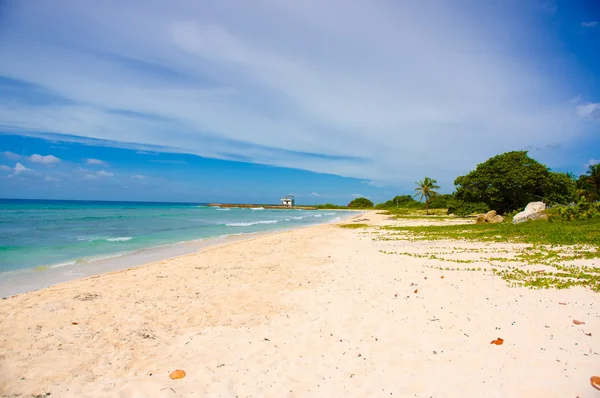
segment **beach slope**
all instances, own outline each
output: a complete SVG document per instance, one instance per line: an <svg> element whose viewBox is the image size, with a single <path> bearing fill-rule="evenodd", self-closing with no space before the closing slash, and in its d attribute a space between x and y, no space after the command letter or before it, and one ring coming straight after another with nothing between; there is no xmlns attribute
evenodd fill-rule
<svg viewBox="0 0 600 398"><path fill-rule="evenodd" d="M332 225L320 225L208 248L200 252L134 268L65 283L0 301L0 393L6 396L50 395L60 397L238 397L261 396L292 397L372 397L376 396L457 397L596 397L600 392L590 387L589 376L600 375L600 313L598 294L582 288L563 290L532 290L511 287L490 272L450 272L428 267L433 263L426 258L385 254L381 251L428 253L444 246L469 248L464 258L476 258L476 251L493 249L510 254L511 244L373 240L374 227L347 229ZM402 223L372 212L353 217L370 226ZM168 375L178 368L186 372L184 379L172 380ZM503 345L489 344L500 337Z"/></svg>

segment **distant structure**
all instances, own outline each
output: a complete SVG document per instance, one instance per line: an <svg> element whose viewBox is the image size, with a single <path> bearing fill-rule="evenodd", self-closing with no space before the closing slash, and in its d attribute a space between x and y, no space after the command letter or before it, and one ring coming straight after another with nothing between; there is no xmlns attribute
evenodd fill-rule
<svg viewBox="0 0 600 398"><path fill-rule="evenodd" d="M290 195L281 198L281 205L287 207L293 207L294 205L294 197Z"/></svg>

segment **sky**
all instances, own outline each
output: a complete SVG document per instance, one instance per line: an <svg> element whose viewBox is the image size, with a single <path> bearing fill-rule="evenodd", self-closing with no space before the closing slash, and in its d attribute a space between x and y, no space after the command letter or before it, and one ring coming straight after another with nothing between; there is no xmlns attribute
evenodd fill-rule
<svg viewBox="0 0 600 398"><path fill-rule="evenodd" d="M556 171L582 173L600 158L600 4L593 0L504 0L343 1L235 0L213 1L165 0L56 0L0 1L0 197L25 198L273 203L286 194L295 194L299 203L344 203L363 195L377 202L414 191L415 182L427 176L438 180L442 192L453 192L453 180L493 155L512 150L530 150L530 155Z"/></svg>

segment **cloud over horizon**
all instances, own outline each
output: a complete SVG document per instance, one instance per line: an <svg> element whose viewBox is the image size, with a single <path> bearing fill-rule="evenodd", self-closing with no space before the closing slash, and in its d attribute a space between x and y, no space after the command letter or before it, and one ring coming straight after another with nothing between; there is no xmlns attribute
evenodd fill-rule
<svg viewBox="0 0 600 398"><path fill-rule="evenodd" d="M155 150L191 153L202 156L295 168L369 180L375 185L411 183L417 178L427 174L446 184L488 157L507 150L556 145L588 133L584 121L595 122L598 97L571 101L579 93L561 80L553 61L559 50L549 43L535 21L536 8L511 2L508 6L471 3L471 8L447 3L410 2L308 1L300 3L260 0L256 2L226 1L218 3L175 1L171 3L109 0L100 4L61 0L51 3L35 0L17 3L9 10L0 67L3 83L24 94L11 97L0 96L0 124L13 133L39 135L47 132L72 135L63 140L98 139L112 141L109 145L151 147ZM108 166L99 159L86 159L88 165ZM528 42L546 44L533 52Z"/></svg>

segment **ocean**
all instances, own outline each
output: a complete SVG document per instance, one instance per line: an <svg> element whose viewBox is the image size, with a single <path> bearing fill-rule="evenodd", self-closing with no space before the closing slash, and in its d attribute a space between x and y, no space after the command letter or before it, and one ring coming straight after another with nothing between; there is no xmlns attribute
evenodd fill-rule
<svg viewBox="0 0 600 398"><path fill-rule="evenodd" d="M221 208L200 204L127 202L22 200L0 199L0 294L19 292L24 288L10 288L15 284L28 285L29 289L93 273L93 264L107 264L120 262L124 267L139 264L141 259L149 261L185 253L206 245L208 241L232 236L280 230L336 221L350 213L330 210L320 211L290 209L286 210L255 208ZM123 264L123 257L129 257L127 264ZM38 282L31 285L33 278Z"/></svg>

